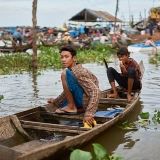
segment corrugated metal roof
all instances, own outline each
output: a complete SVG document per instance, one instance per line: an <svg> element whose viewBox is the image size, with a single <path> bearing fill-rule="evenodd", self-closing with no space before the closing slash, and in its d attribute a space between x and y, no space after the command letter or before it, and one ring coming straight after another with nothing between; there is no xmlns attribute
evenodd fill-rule
<svg viewBox="0 0 160 160"><path fill-rule="evenodd" d="M86 8L84 9L71 18L70 17L69 21L73 21L86 22L97 22L97 19L99 19L99 21L100 21L114 22L115 21L115 17L110 14L107 12L103 11L99 11L87 9ZM116 20L117 22L121 22L123 21L117 18Z"/></svg>

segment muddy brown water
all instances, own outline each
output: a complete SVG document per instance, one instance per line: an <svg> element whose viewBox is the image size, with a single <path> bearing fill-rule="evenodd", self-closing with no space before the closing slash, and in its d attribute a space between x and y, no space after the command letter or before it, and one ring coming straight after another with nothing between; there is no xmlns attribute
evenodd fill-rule
<svg viewBox="0 0 160 160"><path fill-rule="evenodd" d="M31 74L26 73L19 75L0 75L0 95L4 96L0 104L0 117L2 117L32 108L46 103L48 98L53 97L57 97L62 91L60 76L62 71L45 70L41 75L36 77ZM106 149L109 154L117 153L122 154L125 160L150 160L152 159L159 160L160 154L160 125L158 124L156 125L152 125L147 128L140 127L139 129L135 130L130 130L126 131L119 129L116 125L112 127L105 132L96 139L83 148L83 150L92 151L92 143L99 143L103 145ZM150 65L148 61L150 53L140 53L136 52L130 55L138 62L141 60L143 60L145 68L145 72L142 79L143 86L140 97L139 101L132 112L126 117L121 121L123 122L127 120L130 122L134 122L138 120L138 115L142 112L149 112L153 116L155 110L160 110L160 71L159 73L160 67L159 66L151 64ZM87 68L93 72L98 78L100 83L100 89L103 90L110 88L107 78L106 74L105 67L100 65L94 64L84 64L83 66ZM109 66L116 67L114 68L119 69L119 62L113 55L112 62L114 63L109 63Z"/></svg>

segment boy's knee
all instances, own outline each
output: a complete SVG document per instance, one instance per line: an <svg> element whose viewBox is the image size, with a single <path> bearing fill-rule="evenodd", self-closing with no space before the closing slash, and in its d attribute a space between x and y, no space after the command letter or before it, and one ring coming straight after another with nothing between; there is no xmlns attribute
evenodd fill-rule
<svg viewBox="0 0 160 160"><path fill-rule="evenodd" d="M130 67L129 67L127 71L128 71L128 78L134 78L136 74L136 72L134 68Z"/></svg>
<svg viewBox="0 0 160 160"><path fill-rule="evenodd" d="M110 67L107 69L107 73L109 73L113 72L114 68Z"/></svg>

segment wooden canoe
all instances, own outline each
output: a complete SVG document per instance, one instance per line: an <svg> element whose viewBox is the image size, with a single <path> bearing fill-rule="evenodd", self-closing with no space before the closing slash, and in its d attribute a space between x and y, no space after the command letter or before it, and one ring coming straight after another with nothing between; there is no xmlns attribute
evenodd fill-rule
<svg viewBox="0 0 160 160"><path fill-rule="evenodd" d="M85 128L81 126L84 114L83 113L76 115L58 115L53 112L57 109L53 104L49 104L41 106L25 111L12 115L6 117L0 118L0 154L2 159L5 160L11 159L14 160L40 160L59 159L63 159L67 153L70 153L69 148L80 148L82 147L105 131L111 126L115 124L130 112L131 112L138 101L140 93L138 92L133 92L133 99L128 101L126 97L127 93L125 91L117 87L118 93L120 98L116 99L112 98L106 98L106 94L112 92L111 88L102 92L101 97L99 103L99 111L109 110L113 106L118 105L123 110L121 113L117 113L114 117L102 117L98 116L94 117L97 123L97 125L92 128ZM76 126L66 125L66 123L70 123L78 124L80 125ZM144 71L143 64L142 63L141 68L142 74Z"/></svg>
<svg viewBox="0 0 160 160"><path fill-rule="evenodd" d="M0 51L5 52L25 52L27 50L32 48L32 42L31 44L25 45L20 45L8 47L6 46L0 46Z"/></svg>
<svg viewBox="0 0 160 160"><path fill-rule="evenodd" d="M40 40L43 46L48 47L52 47L57 46L61 47L62 46L67 45L67 44L63 42L60 42L56 43L58 42L54 43L50 43L43 41L45 40ZM72 41L71 44L68 44L73 46L77 49L82 49L80 50L87 49L93 49L96 47L92 45L82 45L78 44L78 45L73 43Z"/></svg>

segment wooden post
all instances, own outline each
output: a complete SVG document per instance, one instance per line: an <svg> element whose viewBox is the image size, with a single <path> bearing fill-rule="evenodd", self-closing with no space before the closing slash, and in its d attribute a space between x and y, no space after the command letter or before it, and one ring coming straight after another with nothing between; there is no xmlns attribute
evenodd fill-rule
<svg viewBox="0 0 160 160"><path fill-rule="evenodd" d="M119 4L119 0L117 0L116 7L115 16L114 29L114 34L115 32L115 28L117 19L117 15Z"/></svg>
<svg viewBox="0 0 160 160"><path fill-rule="evenodd" d="M33 71L35 68L36 70L38 66L37 61L37 52L36 37L36 29L37 21L36 17L37 7L37 1L39 0L33 0L33 5L32 14L33 18L32 16L33 20L32 18L33 24L33 35L32 33L33 39L32 45L33 47L32 62Z"/></svg>

